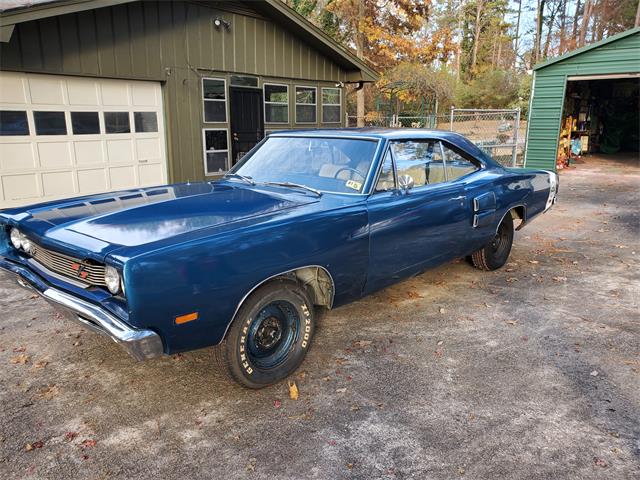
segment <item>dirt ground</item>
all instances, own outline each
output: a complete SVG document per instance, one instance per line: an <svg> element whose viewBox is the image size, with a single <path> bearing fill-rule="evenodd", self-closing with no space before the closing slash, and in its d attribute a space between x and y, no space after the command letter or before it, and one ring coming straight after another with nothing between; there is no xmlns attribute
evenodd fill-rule
<svg viewBox="0 0 640 480"><path fill-rule="evenodd" d="M259 391L247 391L215 375L210 349L136 364L113 343L60 318L47 304L6 280L0 280L0 477L4 479L58 478L267 479L394 479L523 478L640 479L640 318L639 309L640 167L637 162L593 159L561 174L559 205L517 234L509 265L496 272L480 272L462 261L446 265L325 315L307 360L295 377L300 393L298 401L289 399L287 382Z"/></svg>

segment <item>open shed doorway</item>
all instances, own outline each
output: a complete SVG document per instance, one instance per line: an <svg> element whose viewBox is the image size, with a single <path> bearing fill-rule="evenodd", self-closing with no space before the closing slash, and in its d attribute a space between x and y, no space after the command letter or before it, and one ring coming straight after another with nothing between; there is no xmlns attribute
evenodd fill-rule
<svg viewBox="0 0 640 480"><path fill-rule="evenodd" d="M556 168L560 169L596 161L604 161L613 163L632 164L640 162L640 74L632 75L613 75L606 77L569 77L566 86Z"/></svg>

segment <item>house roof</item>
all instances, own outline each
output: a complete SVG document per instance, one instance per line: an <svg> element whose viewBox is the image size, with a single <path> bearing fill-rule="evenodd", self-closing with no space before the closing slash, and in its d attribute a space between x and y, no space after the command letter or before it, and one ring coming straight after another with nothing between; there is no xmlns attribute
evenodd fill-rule
<svg viewBox="0 0 640 480"><path fill-rule="evenodd" d="M370 82L378 80L379 74L363 60L358 58L349 50L336 42L330 37L280 0L263 0L259 2L250 2L253 9L275 21L325 55L346 70L354 73L349 80ZM3 0L0 4L0 41L8 42L11 37L15 24L51 17L132 2L137 0Z"/></svg>
<svg viewBox="0 0 640 480"><path fill-rule="evenodd" d="M602 40L568 52L560 56L552 58L544 62L538 64L533 67L533 70L539 70L581 54L586 52L620 40L635 34L640 33L640 27L635 27Z"/></svg>

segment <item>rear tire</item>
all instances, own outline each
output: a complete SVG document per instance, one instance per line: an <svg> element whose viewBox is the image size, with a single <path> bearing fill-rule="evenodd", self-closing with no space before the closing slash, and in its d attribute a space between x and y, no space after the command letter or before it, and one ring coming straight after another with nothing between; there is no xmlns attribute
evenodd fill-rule
<svg viewBox="0 0 640 480"><path fill-rule="evenodd" d="M214 356L219 366L229 377L245 387L255 389L262 388L275 383L287 377L297 369L303 361L310 346L315 330L315 309L306 290L292 280L273 280L259 288L248 297L242 305L232 324L224 341L214 349Z"/></svg>
<svg viewBox="0 0 640 480"><path fill-rule="evenodd" d="M495 270L501 267L507 262L512 246L514 234L513 218L512 218L510 211L504 218L499 226L495 235L490 242L480 249L473 253L471 257L474 266L482 270L490 271Z"/></svg>

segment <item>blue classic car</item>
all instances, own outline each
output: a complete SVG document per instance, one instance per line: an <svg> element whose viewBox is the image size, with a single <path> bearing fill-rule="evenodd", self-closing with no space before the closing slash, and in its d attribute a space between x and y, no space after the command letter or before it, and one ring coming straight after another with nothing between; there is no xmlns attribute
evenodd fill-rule
<svg viewBox="0 0 640 480"><path fill-rule="evenodd" d="M419 130L352 129L280 132L265 138L220 180L149 188L63 200L0 212L0 271L8 272L23 286L34 290L79 323L114 339L138 360L215 345L215 357L226 374L248 388L260 388L285 378L301 364L312 341L318 313L344 304L454 258L467 257L478 269L493 270L505 264L510 253L516 220L519 228L555 204L558 185L556 173L504 168L465 138L452 132Z"/></svg>

